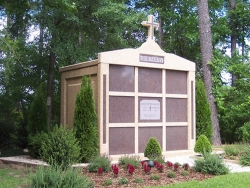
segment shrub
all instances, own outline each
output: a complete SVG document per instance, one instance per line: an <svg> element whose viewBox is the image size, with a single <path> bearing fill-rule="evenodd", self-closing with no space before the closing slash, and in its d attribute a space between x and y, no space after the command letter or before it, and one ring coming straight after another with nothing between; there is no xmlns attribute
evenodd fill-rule
<svg viewBox="0 0 250 188"><path fill-rule="evenodd" d="M153 180L159 180L160 178L158 174L154 174L152 175L151 175L150 179Z"/></svg>
<svg viewBox="0 0 250 188"><path fill-rule="evenodd" d="M204 151L203 158L204 159L201 159L195 160L194 169L195 171L204 173L206 174L221 175L229 173L229 170L225 165L222 160L223 159L218 158L216 155L205 152Z"/></svg>
<svg viewBox="0 0 250 188"><path fill-rule="evenodd" d="M112 183L112 179L106 179L102 185L103 186L107 186L112 185L113 181Z"/></svg>
<svg viewBox="0 0 250 188"><path fill-rule="evenodd" d="M79 144L81 151L81 161L84 162L89 162L92 158L96 156L98 152L98 135L97 116L94 105L93 93L91 84L91 80L88 76L83 76L82 81L82 83L80 93L77 94L75 105L74 118L74 129L76 133L76 137L79 142Z"/></svg>
<svg viewBox="0 0 250 188"><path fill-rule="evenodd" d="M240 130L242 137L242 141L248 143L250 143L250 122L248 122L244 123L244 124L240 129Z"/></svg>
<svg viewBox="0 0 250 188"><path fill-rule="evenodd" d="M156 138L152 137L151 137L148 142L145 148L144 153L144 157L148 157L150 159L155 159L162 156L162 150L160 145Z"/></svg>
<svg viewBox="0 0 250 188"><path fill-rule="evenodd" d="M196 83L196 135L197 139L200 135L205 135L212 144L212 127L211 112L207 96L206 97L206 92L204 84L202 80L200 78Z"/></svg>
<svg viewBox="0 0 250 188"><path fill-rule="evenodd" d="M172 178L176 177L176 173L171 171L172 172L168 172L167 175L167 177Z"/></svg>
<svg viewBox="0 0 250 188"><path fill-rule="evenodd" d="M224 147L224 151L226 155L231 156L238 156L240 152L239 147L238 149L236 145L225 145Z"/></svg>
<svg viewBox="0 0 250 188"><path fill-rule="evenodd" d="M54 166L60 166L64 169L69 167L71 165L76 162L79 162L80 156L80 149L78 145L78 142L74 136L73 130L69 130L64 126L55 126L52 130L52 131L48 133L48 139L43 141L42 143L41 150L41 158L49 164Z"/></svg>
<svg viewBox="0 0 250 188"><path fill-rule="evenodd" d="M140 178L135 178L134 182L137 183L143 183L143 180Z"/></svg>
<svg viewBox="0 0 250 188"><path fill-rule="evenodd" d="M28 136L28 147L29 155L36 158L40 158L41 149L42 145L42 142L46 141L47 139L48 141L48 136L45 132L41 132L33 135L32 134Z"/></svg>
<svg viewBox="0 0 250 188"><path fill-rule="evenodd" d="M121 185L128 184L129 182L129 180L127 178L123 177L120 179L119 178L118 184Z"/></svg>
<svg viewBox="0 0 250 188"><path fill-rule="evenodd" d="M102 156L98 155L94 158L93 159L87 167L88 171L91 172L97 172L100 167L102 168L104 172L109 172L111 169L111 162L109 158L103 155Z"/></svg>
<svg viewBox="0 0 250 188"><path fill-rule="evenodd" d="M188 176L189 174L189 172L187 171L182 171L181 174L183 176Z"/></svg>
<svg viewBox="0 0 250 188"><path fill-rule="evenodd" d="M205 150L205 152L210 152L208 153L212 152L212 149L211 144L205 135L201 135L198 137L198 141L197 139L194 150L195 152L203 154Z"/></svg>
<svg viewBox="0 0 250 188"><path fill-rule="evenodd" d="M250 145L246 146L245 146L243 150L239 159L240 165L245 166L250 166Z"/></svg>
<svg viewBox="0 0 250 188"><path fill-rule="evenodd" d="M43 168L45 167L39 167L39 168L35 174L32 173L30 178L31 180L30 187L33 188L49 187L58 188L67 188L71 187L78 188L93 188L94 186L93 182L87 177L81 175L80 171L75 171L71 168L67 169L66 171L62 172L60 168L55 168L50 166L50 167Z"/></svg>
<svg viewBox="0 0 250 188"><path fill-rule="evenodd" d="M165 160L164 156L163 155L156 157L154 160L154 162L158 162L160 164L164 164Z"/></svg>
<svg viewBox="0 0 250 188"><path fill-rule="evenodd" d="M134 155L124 155L126 156L121 156L119 159L118 163L120 164L118 165L122 165L125 169L126 168L128 164L132 165L136 168L138 168L140 163L139 161L140 161L139 157Z"/></svg>

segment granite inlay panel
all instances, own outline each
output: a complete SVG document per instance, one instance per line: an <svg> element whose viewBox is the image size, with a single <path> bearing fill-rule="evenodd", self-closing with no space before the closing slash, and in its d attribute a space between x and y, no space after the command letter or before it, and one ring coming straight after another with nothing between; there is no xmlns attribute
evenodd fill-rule
<svg viewBox="0 0 250 188"><path fill-rule="evenodd" d="M147 143L150 138L151 137L155 137L157 139L161 146L162 148L162 127L139 127L139 131L138 136L139 153L143 153Z"/></svg>
<svg viewBox="0 0 250 188"><path fill-rule="evenodd" d="M134 128L110 128L109 131L109 155L124 154L128 154L135 153L135 132Z"/></svg>
<svg viewBox="0 0 250 188"><path fill-rule="evenodd" d="M103 75L103 143L106 144L106 75Z"/></svg>
<svg viewBox="0 0 250 188"><path fill-rule="evenodd" d="M166 98L166 122L187 122L187 99L185 98Z"/></svg>
<svg viewBox="0 0 250 188"><path fill-rule="evenodd" d="M191 138L194 139L194 101L193 86L193 81L191 81Z"/></svg>
<svg viewBox="0 0 250 188"><path fill-rule="evenodd" d="M166 127L166 151L180 150L184 150L188 149L188 131L187 127L179 126L174 127L170 126L172 127Z"/></svg>
<svg viewBox="0 0 250 188"><path fill-rule="evenodd" d="M109 122L112 123L134 123L134 110L135 106L134 103L134 97L115 96L110 96L109 99Z"/></svg>
<svg viewBox="0 0 250 188"><path fill-rule="evenodd" d="M126 92L134 92L134 67L128 66L113 65L109 65L109 91Z"/></svg>
<svg viewBox="0 0 250 188"><path fill-rule="evenodd" d="M160 69L144 68L140 67L139 69L138 67L138 90L139 92L150 93L162 93L162 70Z"/></svg>
<svg viewBox="0 0 250 188"><path fill-rule="evenodd" d="M139 97L138 100L138 122L162 122L162 98L154 97Z"/></svg>
<svg viewBox="0 0 250 188"><path fill-rule="evenodd" d="M167 70L166 71L166 94L187 94L187 72L183 71Z"/></svg>

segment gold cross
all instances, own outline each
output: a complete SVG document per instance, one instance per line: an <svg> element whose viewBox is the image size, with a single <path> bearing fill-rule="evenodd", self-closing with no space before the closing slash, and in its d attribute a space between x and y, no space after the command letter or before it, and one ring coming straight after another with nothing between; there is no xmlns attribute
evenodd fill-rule
<svg viewBox="0 0 250 188"><path fill-rule="evenodd" d="M159 26L159 24L154 22L153 15L149 15L148 17L148 21L144 21L140 23L144 26L147 26L148 28L148 39L149 39L153 40L154 34L154 28L158 28Z"/></svg>

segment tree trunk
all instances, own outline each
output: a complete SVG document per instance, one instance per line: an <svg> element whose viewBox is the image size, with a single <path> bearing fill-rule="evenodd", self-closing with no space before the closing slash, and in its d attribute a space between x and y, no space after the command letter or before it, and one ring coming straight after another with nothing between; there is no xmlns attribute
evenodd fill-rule
<svg viewBox="0 0 250 188"><path fill-rule="evenodd" d="M162 49L163 45L163 33L162 22L162 18L159 12L158 13L159 17L158 15L159 29L158 27L159 35L159 40L158 44Z"/></svg>
<svg viewBox="0 0 250 188"><path fill-rule="evenodd" d="M231 14L231 32L232 30L231 37L231 58L233 58L236 48L236 31L234 18ZM236 1L234 0L230 0L230 10L233 11L234 11L236 3ZM232 86L236 85L235 84L236 78L234 74L232 74Z"/></svg>
<svg viewBox="0 0 250 188"><path fill-rule="evenodd" d="M47 117L48 130L50 130L51 126L52 109L52 103L53 89L54 73L55 58L55 54L52 52L50 52L49 68L48 72L48 76L47 91L47 109L48 119Z"/></svg>
<svg viewBox="0 0 250 188"><path fill-rule="evenodd" d="M212 61L212 55L213 51L212 46L212 37L211 33L210 20L208 8L208 0L198 0L198 11L199 25L200 41L202 64L204 83L206 89L206 93L209 101L212 117L213 133L213 145L221 145L221 141L219 124L217 107L214 101L214 96L212 92L212 75L209 64L208 63Z"/></svg>

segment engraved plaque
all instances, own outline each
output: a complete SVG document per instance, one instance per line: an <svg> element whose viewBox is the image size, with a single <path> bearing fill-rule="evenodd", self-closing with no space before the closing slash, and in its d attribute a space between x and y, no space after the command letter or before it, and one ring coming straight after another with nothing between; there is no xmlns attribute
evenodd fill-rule
<svg viewBox="0 0 250 188"><path fill-rule="evenodd" d="M144 100L140 101L140 120L160 120L160 102L157 100Z"/></svg>

